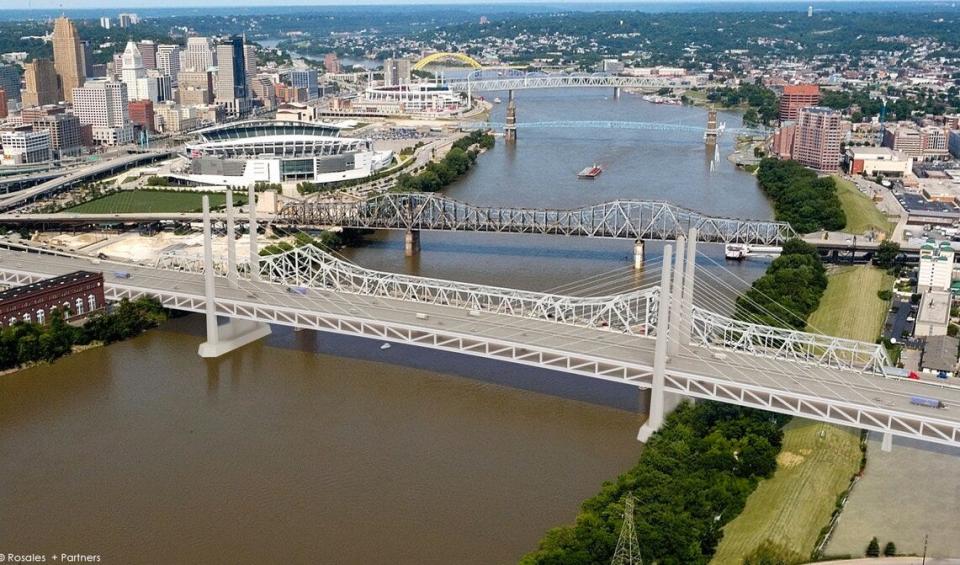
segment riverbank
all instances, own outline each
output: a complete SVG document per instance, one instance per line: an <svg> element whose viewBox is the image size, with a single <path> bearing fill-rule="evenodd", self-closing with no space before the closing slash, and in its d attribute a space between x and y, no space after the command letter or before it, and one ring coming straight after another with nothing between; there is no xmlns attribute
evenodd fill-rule
<svg viewBox="0 0 960 565"><path fill-rule="evenodd" d="M805 420L795 419L784 428L784 447L777 459L778 467L772 478L762 482L748 500L743 512L724 529L724 536L712 564L717 565L738 565L743 557L755 551L766 542L773 542L797 563L810 557L824 534L840 497L850 486L852 477L859 472L863 455L859 430ZM881 269L867 265L828 270L827 286L807 323L808 331L871 342L879 337L889 302L878 297L877 292L890 288L893 278Z"/></svg>

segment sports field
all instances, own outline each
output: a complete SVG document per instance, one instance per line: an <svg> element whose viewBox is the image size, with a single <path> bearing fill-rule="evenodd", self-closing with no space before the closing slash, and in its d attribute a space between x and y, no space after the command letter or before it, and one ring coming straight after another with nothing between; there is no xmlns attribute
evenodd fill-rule
<svg viewBox="0 0 960 565"><path fill-rule="evenodd" d="M768 539L787 549L803 560L807 560L814 548L820 531L828 523L836 502L836 497L846 489L852 476L858 469L861 456L858 431L808 420L794 419L785 428L784 445L778 457L778 468L772 478L761 482L756 491L748 498L745 510L724 528L724 536L711 563L722 565L740 565L742 558Z"/></svg>
<svg viewBox="0 0 960 565"><path fill-rule="evenodd" d="M840 267L829 274L827 288L816 311L811 315L808 321L809 331L870 342L874 342L881 332L890 302L877 298L877 291L892 288L893 278L883 270L867 265L862 266Z"/></svg>
<svg viewBox="0 0 960 565"><path fill-rule="evenodd" d="M68 209L65 212L78 213L158 213L191 212L201 211L202 207L201 199L205 193L150 190L121 191ZM225 206L225 195L221 193L209 193L212 208Z"/></svg>
<svg viewBox="0 0 960 565"><path fill-rule="evenodd" d="M843 231L854 234L862 234L872 229L890 235L893 226L876 206L871 199L859 191L855 185L850 181L838 176L834 176L841 205L847 219L847 223Z"/></svg>

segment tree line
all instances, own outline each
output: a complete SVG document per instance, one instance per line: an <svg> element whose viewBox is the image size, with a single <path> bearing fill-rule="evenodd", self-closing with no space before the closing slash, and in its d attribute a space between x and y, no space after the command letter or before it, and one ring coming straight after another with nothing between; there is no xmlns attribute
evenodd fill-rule
<svg viewBox="0 0 960 565"><path fill-rule="evenodd" d="M494 147L495 139L490 133L478 130L455 141L446 155L439 161L434 161L427 164L422 172L416 175L402 174L398 176L396 190L404 192L436 192L451 183L470 169L475 161L480 149L488 149Z"/></svg>
<svg viewBox="0 0 960 565"><path fill-rule="evenodd" d="M630 492L636 499L635 519L637 535L644 562L665 565L708 564L722 536L722 527L739 514L761 478L769 477L776 469L776 457L782 445L782 427L789 417L714 402L682 403L667 419L663 427L650 438L635 466L612 482L604 483L599 493L584 502L574 524L550 530L541 541L538 549L522 558L521 565L569 565L609 563L614 552L622 519L622 498Z"/></svg>
<svg viewBox="0 0 960 565"><path fill-rule="evenodd" d="M82 326L74 326L65 322L63 309L51 312L49 323L44 325L30 322L18 322L0 329L0 370L7 370L42 361L51 362L71 352L74 346L87 345L96 342L108 344L138 335L147 329L155 327L167 319L167 312L155 299L141 298L134 301L124 299L109 310L92 314Z"/></svg>
<svg viewBox="0 0 960 565"><path fill-rule="evenodd" d="M745 293L737 299L734 317L739 320L776 327L804 330L809 316L816 310L827 287L826 271L815 247L799 239L786 241L780 256L773 260L763 276L757 279Z"/></svg>
<svg viewBox="0 0 960 565"><path fill-rule="evenodd" d="M759 184L764 193L773 200L776 220L788 222L798 233L808 233L822 229L833 231L842 229L846 224L846 217L837 194L836 184L832 177L819 177L815 172L792 160L779 160L772 158L766 158L761 161L757 174Z"/></svg>

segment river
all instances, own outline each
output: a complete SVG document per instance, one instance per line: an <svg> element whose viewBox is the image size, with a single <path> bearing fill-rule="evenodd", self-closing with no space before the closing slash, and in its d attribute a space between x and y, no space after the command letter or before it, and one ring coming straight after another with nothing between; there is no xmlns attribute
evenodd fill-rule
<svg viewBox="0 0 960 565"><path fill-rule="evenodd" d="M642 420L635 391L579 378L401 346L382 351L378 342L276 328L273 336L218 360L202 361L196 355L203 320L188 315L134 340L80 353L54 363L0 377L0 552L101 553L103 563L328 563L507 564L531 550L547 529L574 520L580 502L635 461L642 447L634 438ZM772 215L752 177L734 169L722 157L712 168L697 135L617 130L522 130L515 148L502 143L479 158L476 168L447 191L451 196L476 203L565 207L618 198L659 198L711 213L760 218ZM382 234L347 255L366 266L532 289L568 288L584 294L630 287L641 279L628 266L629 242L534 236L424 233L422 255L406 260L398 234ZM518 97L520 120L609 119L704 123L703 109L654 106L627 94L617 102L598 92L522 92ZM704 259L701 266L740 286L763 271L764 261L714 267ZM575 172L594 161L607 169L595 182L576 180ZM719 246L702 246L711 258L723 257ZM656 261L661 246L651 244L647 260ZM736 126L736 116L724 115L729 126Z"/></svg>

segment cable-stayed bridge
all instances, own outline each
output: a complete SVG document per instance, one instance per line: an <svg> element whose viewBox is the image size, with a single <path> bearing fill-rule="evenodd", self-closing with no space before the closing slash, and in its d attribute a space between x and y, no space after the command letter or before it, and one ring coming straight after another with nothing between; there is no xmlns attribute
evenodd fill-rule
<svg viewBox="0 0 960 565"><path fill-rule="evenodd" d="M108 272L105 293L110 300L150 296L170 308L208 314L208 342L218 354L267 334L266 323L359 336L523 364L652 390L650 414L653 425L662 420L665 396L676 395L732 403L933 442L960 446L960 417L951 411L912 404L912 396L935 397L950 406L960 406L960 388L893 378L883 372L888 360L880 345L735 321L710 308L718 280L694 284L694 262L684 262L681 240L675 265L668 245L658 285L610 296L580 296L533 292L372 271L345 262L310 246L259 259L254 269L239 268L229 256L218 277L209 242L202 266L170 255L155 267L95 262ZM91 266L90 258L0 249L0 283L23 284ZM261 329L247 334L232 327L237 320ZM111 277L110 269L122 269L129 277ZM217 327L217 315L234 321Z"/></svg>
<svg viewBox="0 0 960 565"><path fill-rule="evenodd" d="M341 201L318 201L289 203L282 208L274 222L279 225L302 227L338 226L350 228L443 231L544 234L640 240L674 240L696 227L700 242L778 245L797 235L788 223L780 222L711 217L664 202L620 200L574 209L545 209L471 205L437 193L386 193L355 202Z"/></svg>

